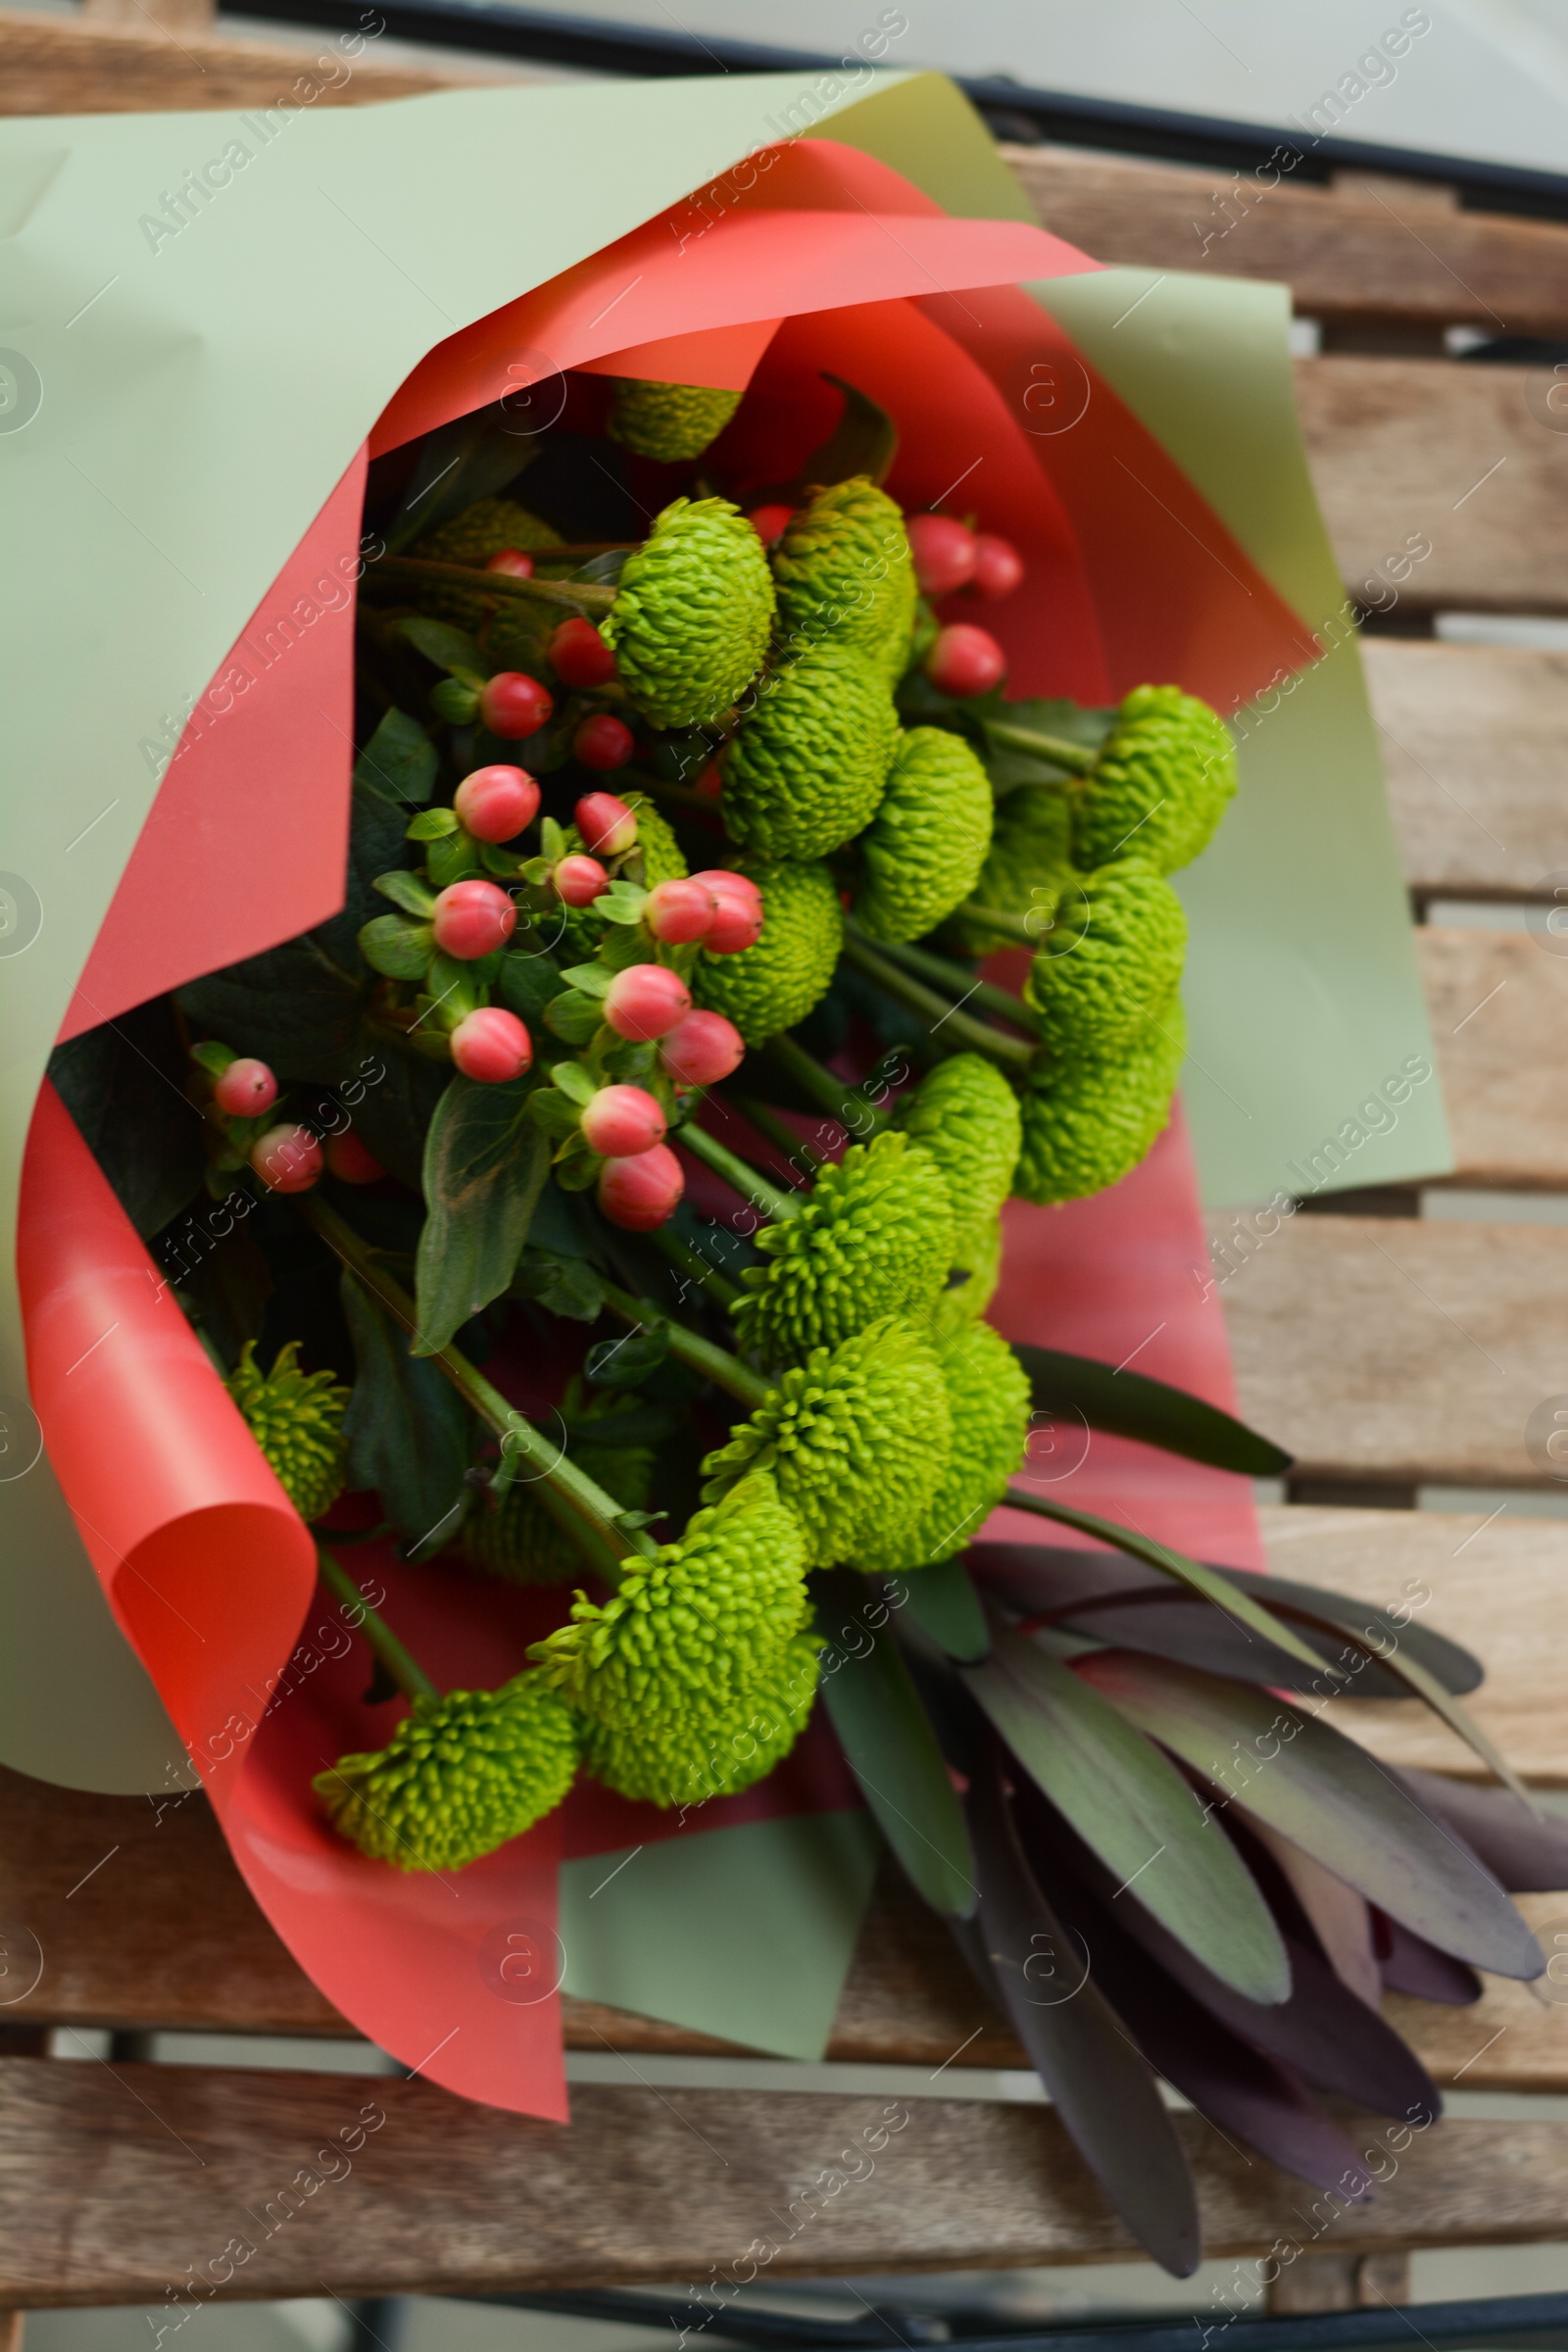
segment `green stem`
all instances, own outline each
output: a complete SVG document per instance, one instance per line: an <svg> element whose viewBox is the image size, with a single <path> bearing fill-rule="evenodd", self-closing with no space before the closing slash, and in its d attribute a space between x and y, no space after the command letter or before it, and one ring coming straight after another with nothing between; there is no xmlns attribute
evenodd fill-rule
<svg viewBox="0 0 1568 2352"><path fill-rule="evenodd" d="M942 956L910 945L878 943L881 953L914 974L955 995L959 1000L1032 1034L1039 1035L1040 1023L1038 1013L1007 991L965 973L961 967Z"/></svg>
<svg viewBox="0 0 1568 2352"><path fill-rule="evenodd" d="M727 1312L744 1295L742 1290L730 1282L699 1252L688 1245L668 1223L654 1230L651 1239L672 1265L695 1282L715 1304Z"/></svg>
<svg viewBox="0 0 1568 2352"><path fill-rule="evenodd" d="M768 1384L731 1353L669 1319L669 1353L754 1410L772 1393ZM607 1304L623 1321L635 1327L645 1326L645 1311L628 1293L607 1284L604 1291Z"/></svg>
<svg viewBox="0 0 1568 2352"><path fill-rule="evenodd" d="M860 1120L862 1112L870 1116L873 1134L892 1124L887 1114L871 1103L860 1087L839 1079L805 1050L789 1032L778 1032L768 1039L762 1051L765 1059L771 1059L782 1073L791 1079L828 1114L854 1135L861 1134L863 1126L852 1126L848 1112Z"/></svg>
<svg viewBox="0 0 1568 2352"><path fill-rule="evenodd" d="M772 1107L749 1095L734 1094L726 1087L724 1091L744 1117L792 1163L798 1158L806 1163L805 1174L814 1180L826 1162L794 1132Z"/></svg>
<svg viewBox="0 0 1568 2352"><path fill-rule="evenodd" d="M1101 754L1084 746L1009 722L988 719L983 721L985 736L999 744L1038 755L1077 775L1087 774L1097 763Z"/></svg>
<svg viewBox="0 0 1568 2352"><path fill-rule="evenodd" d="M1000 1031L960 1010L897 965L886 960L852 925L846 924L844 947L846 958L898 1002L931 1020L932 1035L940 1027L954 1047L968 1046L1003 1063L1021 1069L1031 1061L1034 1050L1021 1039L1004 1036Z"/></svg>
<svg viewBox="0 0 1568 2352"><path fill-rule="evenodd" d="M986 927L1005 937L1038 949L1052 926L1052 918L1045 908L1039 911L1046 918L1042 922L1036 913L1025 914L988 906L969 900L955 910L957 918Z"/></svg>
<svg viewBox="0 0 1568 2352"><path fill-rule="evenodd" d="M673 1138L734 1188L754 1206L772 1219L781 1220L798 1214L800 1204L793 1197L770 1184L740 1157L692 1122L678 1129Z"/></svg>
<svg viewBox="0 0 1568 2352"><path fill-rule="evenodd" d="M611 1584L618 1582L618 1564L638 1550L619 1525L620 1506L506 1399L461 1352L450 1345L430 1357L469 1406L533 1473L542 1503L574 1542L589 1566ZM371 1295L412 1337L418 1338L416 1302L378 1264L378 1253L334 1210L312 1194L295 1200L299 1212Z"/></svg>
<svg viewBox="0 0 1568 2352"><path fill-rule="evenodd" d="M365 581L402 583L413 586L454 586L495 597L504 602L510 598L553 605L574 613L609 612L618 592L611 587L585 582L554 582L488 571L439 561L387 555L367 565Z"/></svg>
<svg viewBox="0 0 1568 2352"><path fill-rule="evenodd" d="M440 1698L439 1690L378 1614L364 1597L348 1574L318 1542L317 1548L320 1579L341 1602L356 1612L368 1643L387 1670L400 1691L411 1700Z"/></svg>

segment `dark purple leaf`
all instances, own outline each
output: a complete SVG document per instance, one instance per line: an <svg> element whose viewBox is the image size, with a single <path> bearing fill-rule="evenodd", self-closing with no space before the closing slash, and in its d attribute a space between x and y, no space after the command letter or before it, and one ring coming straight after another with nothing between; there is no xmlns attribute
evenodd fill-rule
<svg viewBox="0 0 1568 2352"><path fill-rule="evenodd" d="M1373 1921L1381 1979L1385 1989L1447 2005L1469 2006L1481 1998L1481 1982L1472 1970L1374 1908Z"/></svg>
<svg viewBox="0 0 1568 2352"><path fill-rule="evenodd" d="M1550 1892L1568 1888L1568 1822L1534 1814L1507 1790L1462 1783L1416 1769L1404 1769L1397 1775L1422 1806L1459 1836L1509 1892L1535 1891Z"/></svg>

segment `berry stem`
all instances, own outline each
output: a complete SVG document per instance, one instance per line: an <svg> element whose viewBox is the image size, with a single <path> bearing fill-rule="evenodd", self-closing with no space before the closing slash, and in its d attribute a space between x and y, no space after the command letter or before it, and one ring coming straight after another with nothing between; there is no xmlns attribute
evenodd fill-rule
<svg viewBox="0 0 1568 2352"><path fill-rule="evenodd" d="M887 959L847 920L843 950L847 959L907 1009L931 1018L931 1030L946 1029L954 1047L968 1046L999 1062L1022 1069L1033 1059L1033 1049L1022 1039L1005 1036L986 1022L974 1018Z"/></svg>
<svg viewBox="0 0 1568 2352"><path fill-rule="evenodd" d="M788 1194L769 1183L739 1156L691 1121L672 1138L717 1174L755 1207L769 1218L781 1221L798 1213L800 1203Z"/></svg>
<svg viewBox="0 0 1568 2352"><path fill-rule="evenodd" d="M762 1054L855 1138L864 1141L867 1117L872 1135L891 1125L888 1114L869 1102L863 1091L865 1080L855 1084L841 1079L810 1055L789 1032L776 1032L766 1043Z"/></svg>
<svg viewBox="0 0 1568 2352"><path fill-rule="evenodd" d="M501 1396L462 1352L449 1345L431 1358L471 1408L532 1473L543 1504L576 1545L588 1566L612 1586L618 1582L619 1564L639 1549L619 1525L620 1506ZM416 1302L377 1264L377 1252L333 1209L314 1196L295 1201L302 1215L370 1294L411 1336L418 1336Z"/></svg>
<svg viewBox="0 0 1568 2352"><path fill-rule="evenodd" d="M955 995L956 999L987 1011L1028 1033L1039 1035L1039 1016L1031 1007L1007 991L973 976L949 959L924 949L902 943L894 944L878 942L880 953L915 975Z"/></svg>
<svg viewBox="0 0 1568 2352"><path fill-rule="evenodd" d="M650 1238L673 1266L691 1280L721 1308L728 1311L744 1295L737 1286L731 1283L698 1251L685 1242L669 1223L655 1229Z"/></svg>
<svg viewBox="0 0 1568 2352"><path fill-rule="evenodd" d="M317 1547L320 1579L346 1608L354 1610L360 1629L405 1697L411 1700L439 1698L440 1692L375 1609L364 1597L350 1576L318 1542Z"/></svg>
<svg viewBox="0 0 1568 2352"><path fill-rule="evenodd" d="M699 1372L750 1409L757 1409L772 1392L768 1383L726 1350L668 1318L669 1351L678 1361ZM604 1286L606 1303L621 1320L637 1328L646 1328L646 1311L631 1295L608 1283Z"/></svg>
<svg viewBox="0 0 1568 2352"><path fill-rule="evenodd" d="M1087 775L1098 762L1100 753L1078 744L1009 722L987 718L982 722L987 738L1004 746L1035 754L1050 760L1076 775Z"/></svg>
<svg viewBox="0 0 1568 2352"><path fill-rule="evenodd" d="M416 586L455 586L477 591L505 602L510 597L555 606L570 613L587 614L609 612L618 593L614 588L587 582L555 582L489 571L432 560L384 555L367 567L364 579Z"/></svg>

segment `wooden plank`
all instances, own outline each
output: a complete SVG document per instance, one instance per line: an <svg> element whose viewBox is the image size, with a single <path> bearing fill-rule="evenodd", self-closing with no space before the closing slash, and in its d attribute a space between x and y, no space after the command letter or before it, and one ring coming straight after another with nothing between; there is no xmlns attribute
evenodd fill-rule
<svg viewBox="0 0 1568 2352"><path fill-rule="evenodd" d="M1526 1450L1526 1422L1543 1400L1568 1395L1568 1228L1299 1215L1257 1246L1220 1289L1232 1345L1243 1414L1292 1452L1301 1479L1406 1487L1422 1483L1550 1488L1554 1483Z"/></svg>
<svg viewBox="0 0 1568 2352"><path fill-rule="evenodd" d="M1549 369L1326 356L1296 363L1298 409L1312 475L1348 594L1384 609L1432 610L1553 611L1568 608L1568 437L1542 405L1551 380ZM1400 576L1404 553L1424 545L1432 551Z"/></svg>
<svg viewBox="0 0 1568 2352"><path fill-rule="evenodd" d="M1361 648L1404 872L1416 896L1451 895L1508 899L1540 897L1545 877L1568 870L1568 655L1363 637Z"/></svg>
<svg viewBox="0 0 1568 2352"><path fill-rule="evenodd" d="M1354 191L1293 184L1288 175L1266 190L1258 179L1203 167L1159 166L1067 148L1007 146L1002 151L1050 228L1104 263L1285 281L1293 288L1297 313L1328 319L1398 319L1435 327L1464 321L1488 331L1548 336L1568 332L1568 231L1559 225L1464 211L1429 192L1423 202L1406 183L1360 174Z"/></svg>
<svg viewBox="0 0 1568 2352"><path fill-rule="evenodd" d="M295 47L182 32L177 42L170 33L131 24L110 26L6 9L0 13L0 117L174 110L244 109L281 104L332 35ZM346 61L352 71L333 88L318 75L313 105L362 105L489 77L484 74L384 67L369 54Z"/></svg>
<svg viewBox="0 0 1568 2352"><path fill-rule="evenodd" d="M569 2132L461 2101L418 2081L0 2061L0 2299L29 2308L160 2301L197 2279L247 2297L536 2289L733 2275L838 2276L1128 2259L1138 2252L1048 2108L944 2100L590 2088L577 2092ZM1286 2238L1304 2253L1324 2237L1345 2254L1439 2244L1520 2242L1568 2237L1568 2133L1551 2124L1454 2122L1420 2132L1363 2119L1355 2139L1384 2180L1376 2199L1347 2208L1236 2149L1196 2115L1176 2119L1199 2183L1207 2252L1240 2257Z"/></svg>
<svg viewBox="0 0 1568 2352"><path fill-rule="evenodd" d="M1423 926L1414 935L1434 1036L1436 1059L1456 1163L1449 1185L1541 1191L1568 1190L1568 954L1558 956L1529 934Z"/></svg>

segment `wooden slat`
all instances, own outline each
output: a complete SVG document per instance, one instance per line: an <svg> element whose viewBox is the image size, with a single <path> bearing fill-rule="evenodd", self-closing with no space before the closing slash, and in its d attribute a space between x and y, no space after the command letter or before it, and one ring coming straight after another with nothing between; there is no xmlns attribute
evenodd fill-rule
<svg viewBox="0 0 1568 2352"><path fill-rule="evenodd" d="M1281 280L1292 286L1298 313L1329 319L1401 319L1435 327L1465 321L1488 331L1547 336L1568 331L1568 231L1558 225L1468 212L1418 196L1401 183L1362 178L1353 193L1292 183L1288 175L1266 193L1252 175L1237 175L1205 167L1157 166L1065 148L1007 146L1003 152L1050 228L1104 263Z"/></svg>
<svg viewBox="0 0 1568 2352"><path fill-rule="evenodd" d="M1539 897L1545 877L1568 870L1568 655L1364 637L1361 646L1404 873L1417 896L1451 895L1508 899Z"/></svg>
<svg viewBox="0 0 1568 2352"><path fill-rule="evenodd" d="M830 2276L1126 2259L1138 2251L1049 2110L952 2099L908 2101L590 2087L576 2093L569 2132L461 2101L420 2082L24 2061L0 2062L0 2299L26 2307L152 2302L191 2277L225 2278L244 2296L534 2289L730 2275L749 2258L764 2276ZM1568 2237L1568 2134L1548 2124L1450 2123L1405 2140L1386 2123L1362 2120L1356 2137L1386 2179L1375 2200L1346 2209L1237 2149L1196 2116L1176 2119L1199 2183L1207 2252L1228 2257L1329 2235L1336 2251ZM379 2117L385 2120L349 2155L340 2139ZM300 2203L287 2219L281 2198L291 2185Z"/></svg>
<svg viewBox="0 0 1568 2352"><path fill-rule="evenodd" d="M1414 935L1434 1035L1436 1062L1455 1153L1454 1186L1544 1191L1568 1191L1568 955L1551 954L1530 934L1425 926Z"/></svg>
<svg viewBox="0 0 1568 2352"><path fill-rule="evenodd" d="M298 48L182 32L177 42L166 31L86 24L70 17L36 16L7 9L0 11L0 115L17 116L172 110L242 109L278 104L334 35L325 33L308 47L302 35ZM360 105L427 91L481 77L443 70L411 70L378 65L370 48L352 63L350 77L330 89L320 75L315 105Z"/></svg>
<svg viewBox="0 0 1568 2352"><path fill-rule="evenodd" d="M1260 1245L1221 1288L1244 1416L1293 1452L1297 1476L1317 1481L1550 1487L1553 1483L1525 1450L1525 1422L1543 1400L1568 1393L1568 1229L1539 1226L1298 1216Z"/></svg>

